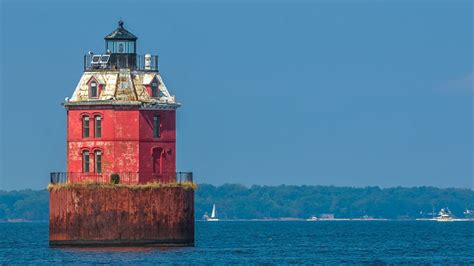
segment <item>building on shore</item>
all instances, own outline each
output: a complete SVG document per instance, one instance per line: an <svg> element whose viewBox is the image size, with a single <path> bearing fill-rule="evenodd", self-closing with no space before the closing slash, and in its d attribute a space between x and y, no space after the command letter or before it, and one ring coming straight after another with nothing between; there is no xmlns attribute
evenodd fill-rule
<svg viewBox="0 0 474 266"><path fill-rule="evenodd" d="M137 55L137 37L126 29L120 20L118 28L105 37L105 51L98 54L89 51L84 57L84 71L71 97L66 99L63 104L67 111L67 171L51 173L50 196L50 246L96 246L194 245L194 185L191 172L176 172L176 110L180 105L168 90L158 70L158 56L149 54Z"/></svg>
<svg viewBox="0 0 474 266"><path fill-rule="evenodd" d="M335 215L332 213L324 213L320 215L320 219L332 220L335 219Z"/></svg>

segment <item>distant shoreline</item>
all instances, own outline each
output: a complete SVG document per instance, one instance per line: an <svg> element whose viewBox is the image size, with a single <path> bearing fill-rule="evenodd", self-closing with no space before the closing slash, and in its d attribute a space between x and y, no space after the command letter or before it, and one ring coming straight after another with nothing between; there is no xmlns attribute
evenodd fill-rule
<svg viewBox="0 0 474 266"><path fill-rule="evenodd" d="M1 221L0 219L0 223L28 223L45 222L50 222L47 220L35 220L19 219L2 219Z"/></svg>
<svg viewBox="0 0 474 266"><path fill-rule="evenodd" d="M231 217L242 217L242 219L231 219L246 221L271 221L290 220L301 221L314 216L320 221L327 219L334 221L365 221L373 219L390 220L405 220L409 221L423 218L427 219L438 215L438 211L442 208L449 208L453 217L464 218L474 218L474 191L467 189L443 189L428 187L406 188L401 187L393 188L380 188L376 187L356 188L321 186L257 186L247 187L235 184L228 184L217 186L200 183L195 193L195 217L198 221L207 213L211 212L213 204L215 204L220 218ZM22 222L49 221L49 194L47 190L23 190L10 192L0 191L0 222ZM472 210L472 216L465 215L466 210Z"/></svg>

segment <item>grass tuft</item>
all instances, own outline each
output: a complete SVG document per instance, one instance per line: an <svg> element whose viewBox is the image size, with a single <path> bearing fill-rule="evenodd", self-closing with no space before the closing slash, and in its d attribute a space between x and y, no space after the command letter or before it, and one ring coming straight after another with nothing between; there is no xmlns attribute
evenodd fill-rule
<svg viewBox="0 0 474 266"><path fill-rule="evenodd" d="M175 182L171 183L167 183L155 182L143 184L116 184L108 183L86 182L74 183L66 182L68 183L54 184L49 183L48 188L49 191L54 190L64 189L81 188L93 188L110 189L127 188L133 190L141 190L167 188L176 188L193 189L193 190L197 189L197 184L192 182L185 182L179 183Z"/></svg>

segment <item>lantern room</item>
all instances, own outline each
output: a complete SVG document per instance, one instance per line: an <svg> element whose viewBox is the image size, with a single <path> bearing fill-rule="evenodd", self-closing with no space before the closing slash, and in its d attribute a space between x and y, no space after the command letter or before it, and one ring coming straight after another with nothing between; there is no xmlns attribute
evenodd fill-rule
<svg viewBox="0 0 474 266"><path fill-rule="evenodd" d="M104 38L106 42L106 51L113 54L136 54L136 43L137 37L124 28L124 24L123 20L118 22L119 27L111 33Z"/></svg>

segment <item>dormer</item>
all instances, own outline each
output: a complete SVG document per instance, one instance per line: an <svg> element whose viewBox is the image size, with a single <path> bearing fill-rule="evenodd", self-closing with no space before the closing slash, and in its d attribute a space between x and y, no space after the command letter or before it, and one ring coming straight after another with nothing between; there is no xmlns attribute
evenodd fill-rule
<svg viewBox="0 0 474 266"><path fill-rule="evenodd" d="M145 84L148 95L153 98L159 98L163 96L163 94L159 88L160 83L156 76L150 81L150 83L149 84Z"/></svg>
<svg viewBox="0 0 474 266"><path fill-rule="evenodd" d="M92 77L88 82L87 84L88 88L88 93L89 99L98 99L100 96L100 94L105 84L101 83L94 77Z"/></svg>

